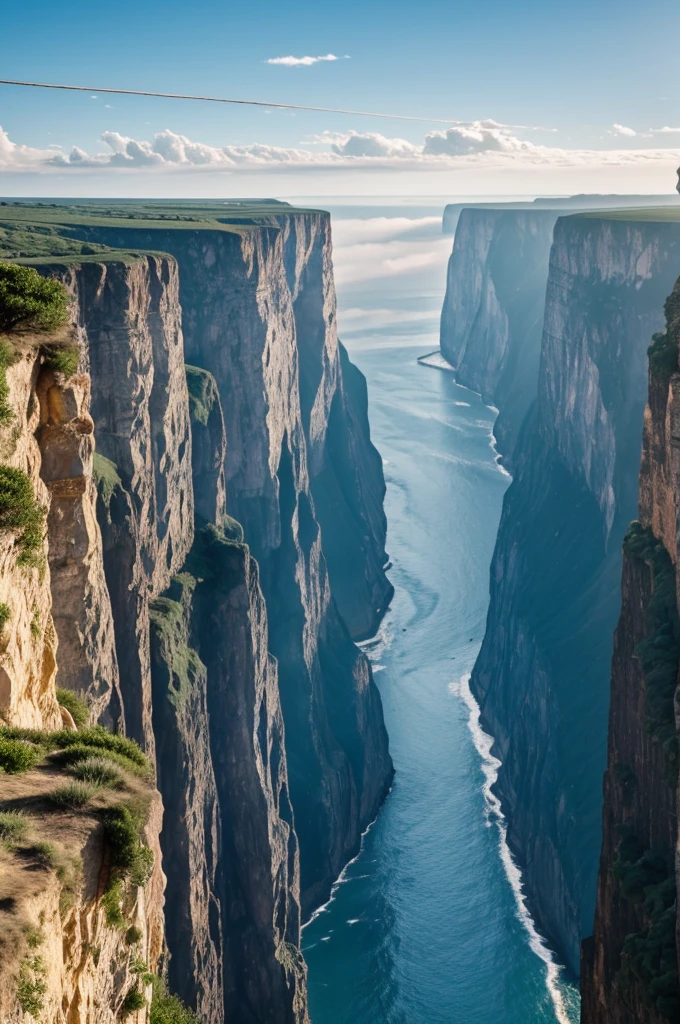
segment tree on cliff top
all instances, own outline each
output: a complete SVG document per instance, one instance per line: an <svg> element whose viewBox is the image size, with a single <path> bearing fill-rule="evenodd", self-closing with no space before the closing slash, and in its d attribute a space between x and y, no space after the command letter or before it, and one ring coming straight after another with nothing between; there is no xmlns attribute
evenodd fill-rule
<svg viewBox="0 0 680 1024"><path fill-rule="evenodd" d="M8 263L0 262L0 332L34 332L43 333L55 331L68 323L68 296L63 286L56 280L41 277L35 269Z"/></svg>

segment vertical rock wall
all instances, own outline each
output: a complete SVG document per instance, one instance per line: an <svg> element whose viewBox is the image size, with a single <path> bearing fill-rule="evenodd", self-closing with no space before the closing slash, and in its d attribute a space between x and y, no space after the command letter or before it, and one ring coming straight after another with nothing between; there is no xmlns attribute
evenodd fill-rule
<svg viewBox="0 0 680 1024"><path fill-rule="evenodd" d="M600 833L600 780L604 763L611 639L620 605L621 541L635 510L642 416L646 394L645 354L650 336L661 325L663 301L675 278L680 232L676 224L572 216L558 220L551 258L536 404L525 421L513 458L514 479L506 495L491 572L491 599L484 642L470 682L502 763L497 784L509 821L508 840L522 867L532 912L573 970L578 972L580 938L591 931Z"/></svg>

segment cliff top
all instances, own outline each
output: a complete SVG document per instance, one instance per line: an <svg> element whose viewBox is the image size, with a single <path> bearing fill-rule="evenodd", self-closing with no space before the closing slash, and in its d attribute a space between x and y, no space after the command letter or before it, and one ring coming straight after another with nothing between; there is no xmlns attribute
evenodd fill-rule
<svg viewBox="0 0 680 1024"><path fill-rule="evenodd" d="M233 233L241 233L268 226L278 227L282 218L322 212L294 207L289 204L272 200L215 201L210 202L188 201L117 201L33 202L17 200L8 200L0 202L0 258L22 262L47 263L100 262L109 260L132 262L142 255L141 251L112 248L103 244L86 242L75 237L79 227L132 228L158 230L206 230Z"/></svg>
<svg viewBox="0 0 680 1024"><path fill-rule="evenodd" d="M680 221L680 202L673 205L654 207L645 207L591 211L575 215L593 219L601 219L634 222L656 222L660 223Z"/></svg>

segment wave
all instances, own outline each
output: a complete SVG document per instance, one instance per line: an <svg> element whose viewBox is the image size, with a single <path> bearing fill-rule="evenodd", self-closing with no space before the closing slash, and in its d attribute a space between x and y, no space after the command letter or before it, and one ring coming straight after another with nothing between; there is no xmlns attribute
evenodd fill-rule
<svg viewBox="0 0 680 1024"><path fill-rule="evenodd" d="M556 961L544 938L539 934L527 907L521 872L510 850L507 840L507 823L503 813L500 800L493 791L502 762L491 753L494 740L482 727L480 709L471 691L469 683L471 677L469 673L464 675L456 682L450 684L450 692L461 699L469 711L468 726L475 746L480 756L485 780L483 790L485 801L485 812L488 824L496 824L499 835L499 850L504 869L515 899L518 917L527 932L530 949L546 966L546 986L554 1007L556 1017L560 1024L572 1024L564 997L560 987L561 967Z"/></svg>
<svg viewBox="0 0 680 1024"><path fill-rule="evenodd" d="M377 820L377 816L367 827L362 834L359 849L355 857L348 861L333 884L330 892L329 899L312 913L307 921L302 924L301 929L303 931L317 918L329 908L330 904L334 902L339 887L344 883L353 880L347 878L348 869L357 861L363 852L364 842L366 837Z"/></svg>

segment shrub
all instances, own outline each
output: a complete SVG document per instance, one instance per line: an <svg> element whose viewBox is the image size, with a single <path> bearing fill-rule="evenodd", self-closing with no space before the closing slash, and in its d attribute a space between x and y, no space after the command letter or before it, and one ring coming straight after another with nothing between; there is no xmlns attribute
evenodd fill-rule
<svg viewBox="0 0 680 1024"><path fill-rule="evenodd" d="M57 788L47 795L50 801L59 807L67 809L75 809L80 808L86 805L92 797L96 794L98 787L91 784L79 781L74 781Z"/></svg>
<svg viewBox="0 0 680 1024"><path fill-rule="evenodd" d="M9 607L6 603L0 603L0 633L4 628L9 621L11 617L11 611Z"/></svg>
<svg viewBox="0 0 680 1024"><path fill-rule="evenodd" d="M125 936L125 941L128 946L134 945L140 942L143 938L143 934L141 930L135 926L130 926L127 930Z"/></svg>
<svg viewBox="0 0 680 1024"><path fill-rule="evenodd" d="M0 769L9 774L19 774L30 770L35 767L39 756L38 752L31 746L20 740L10 739L0 736Z"/></svg>
<svg viewBox="0 0 680 1024"><path fill-rule="evenodd" d="M128 991L122 1004L120 1013L121 1019L125 1019L132 1014L142 1009L146 1006L146 1000L142 991L136 987Z"/></svg>
<svg viewBox="0 0 680 1024"><path fill-rule="evenodd" d="M26 838L29 830L29 822L21 812L15 811L0 812L0 840L9 843L16 843Z"/></svg>
<svg viewBox="0 0 680 1024"><path fill-rule="evenodd" d="M122 774L115 763L104 757L98 756L92 756L78 762L73 769L74 775L82 781L98 786L120 786L124 780Z"/></svg>
<svg viewBox="0 0 680 1024"><path fill-rule="evenodd" d="M30 955L22 962L19 973L17 991L17 999L22 1010L37 1019L42 1010L45 992L47 988L45 980L46 969L42 958L36 955Z"/></svg>
<svg viewBox="0 0 680 1024"><path fill-rule="evenodd" d="M41 333L54 331L66 324L68 320L68 296L62 285L57 281L41 277L34 268L0 262L0 331L28 331Z"/></svg>
<svg viewBox="0 0 680 1024"><path fill-rule="evenodd" d="M85 726L89 723L89 708L85 699L74 691L63 688L57 688L56 692L58 703L69 711L72 717L74 722L79 729Z"/></svg>
<svg viewBox="0 0 680 1024"><path fill-rule="evenodd" d="M111 863L121 877L129 877L133 885L138 886L145 885L153 869L154 860L152 851L142 844L139 835L140 823L127 806L121 805L109 809L105 814L104 821L105 835L111 849Z"/></svg>
<svg viewBox="0 0 680 1024"><path fill-rule="evenodd" d="M125 925L125 920L121 911L121 907L124 897L124 891L121 879L114 879L109 885L102 896L101 900L101 904L104 910L107 924L111 927L117 927L122 929Z"/></svg>
<svg viewBox="0 0 680 1024"><path fill-rule="evenodd" d="M43 541L45 509L36 502L30 479L22 470L5 465L0 465L0 530L7 530L19 533L18 542L20 553L19 562L23 564L36 564L35 556Z"/></svg>
<svg viewBox="0 0 680 1024"><path fill-rule="evenodd" d="M80 347L75 344L47 344L40 347L46 367L69 378L77 373L80 357Z"/></svg>
<svg viewBox="0 0 680 1024"><path fill-rule="evenodd" d="M153 993L150 1014L150 1024L200 1024L199 1019L196 1014L183 1003L177 996L169 994L163 982L159 979L155 979L153 983Z"/></svg>

